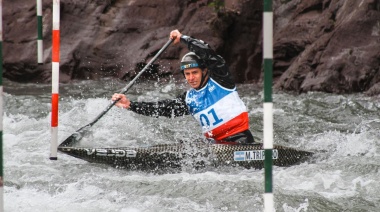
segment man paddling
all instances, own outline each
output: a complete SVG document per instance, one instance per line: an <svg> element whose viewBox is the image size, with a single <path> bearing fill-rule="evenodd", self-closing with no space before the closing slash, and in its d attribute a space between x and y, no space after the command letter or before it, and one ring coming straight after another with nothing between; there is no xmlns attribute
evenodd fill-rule
<svg viewBox="0 0 380 212"><path fill-rule="evenodd" d="M177 30L173 30L170 34L170 39L172 39L174 44L181 43L186 44L190 52L184 55L181 61L180 69L192 89L173 99L164 100L156 102L137 102L131 101L123 94L115 94L111 97L113 101L119 100L115 105L143 115L156 117L160 116L171 117L176 117L186 115L192 115L199 123L206 138L213 143L228 144L249 144L255 141L249 129L249 120L246 107L238 95L235 84L229 71L224 59L213 51L208 44L202 41L182 34Z"/></svg>

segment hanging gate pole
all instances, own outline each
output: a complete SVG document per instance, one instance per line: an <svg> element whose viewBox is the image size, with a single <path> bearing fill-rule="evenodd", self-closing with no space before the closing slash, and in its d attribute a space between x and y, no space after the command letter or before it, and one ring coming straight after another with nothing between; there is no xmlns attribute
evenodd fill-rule
<svg viewBox="0 0 380 212"><path fill-rule="evenodd" d="M272 93L273 73L272 75L273 69L273 19L272 4L272 0L264 0L263 21L263 46L264 80L264 117L263 121L264 129L264 143L265 159L264 163L265 173L265 183L264 204L264 208L265 212L274 212L274 199L273 195L272 174L272 170L273 160L272 156L273 152L273 112Z"/></svg>
<svg viewBox="0 0 380 212"><path fill-rule="evenodd" d="M59 70L60 48L60 30L59 32L60 24L60 0L53 0L53 21L52 44L52 80L51 78L52 84L52 95L51 102L52 106L51 117L51 143L50 160L57 160L58 133L58 112L59 90Z"/></svg>
<svg viewBox="0 0 380 212"><path fill-rule="evenodd" d="M2 15L2 0L0 0L0 212L4 212L4 182L3 161L3 87L2 82L3 68L2 70L3 64L2 46L3 38Z"/></svg>
<svg viewBox="0 0 380 212"><path fill-rule="evenodd" d="M42 0L37 0L37 58L38 64L43 64L43 31L42 14Z"/></svg>

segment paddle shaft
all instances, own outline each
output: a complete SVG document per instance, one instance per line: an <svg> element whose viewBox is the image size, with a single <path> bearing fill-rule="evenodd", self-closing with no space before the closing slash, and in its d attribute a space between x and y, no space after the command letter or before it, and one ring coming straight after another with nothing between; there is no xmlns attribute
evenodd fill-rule
<svg viewBox="0 0 380 212"><path fill-rule="evenodd" d="M142 70L123 88L120 92L121 93L125 94L134 84L139 77L151 66L162 53L162 52L166 50L166 49L173 41L174 40L170 39L169 40L157 53ZM79 129L77 132L80 131L85 128L93 126L93 125L107 113L120 99L114 101L105 108L93 121Z"/></svg>

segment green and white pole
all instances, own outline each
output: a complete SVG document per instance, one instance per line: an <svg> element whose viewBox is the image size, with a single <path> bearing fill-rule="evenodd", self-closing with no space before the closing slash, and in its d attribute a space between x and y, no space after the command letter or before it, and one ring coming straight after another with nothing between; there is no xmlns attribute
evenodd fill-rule
<svg viewBox="0 0 380 212"><path fill-rule="evenodd" d="M43 64L43 31L42 14L42 0L37 0L37 35L38 33L37 40L37 50L38 64Z"/></svg>
<svg viewBox="0 0 380 212"><path fill-rule="evenodd" d="M3 41L3 37L2 16L2 0L0 0L0 211L3 212L4 210L4 182L3 161L3 88L2 81L3 69L2 71L3 64L2 45Z"/></svg>
<svg viewBox="0 0 380 212"><path fill-rule="evenodd" d="M264 128L264 143L265 159L264 163L265 173L265 182L264 205L264 212L274 212L274 201L272 180L273 150L273 108L272 97L273 57L273 19L272 4L272 0L264 0L263 25L263 52L264 74L264 104L263 102L264 114L263 122Z"/></svg>

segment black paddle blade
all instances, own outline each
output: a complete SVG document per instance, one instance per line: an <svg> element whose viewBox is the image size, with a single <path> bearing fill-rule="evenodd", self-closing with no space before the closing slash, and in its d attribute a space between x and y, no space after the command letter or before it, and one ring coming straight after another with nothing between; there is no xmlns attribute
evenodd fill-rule
<svg viewBox="0 0 380 212"><path fill-rule="evenodd" d="M67 147L71 147L78 143L85 135L87 133L90 126L89 125L85 125L87 126L81 128L71 135L66 139L58 146L58 150L60 150L60 148Z"/></svg>
<svg viewBox="0 0 380 212"><path fill-rule="evenodd" d="M78 142L80 141L83 136L80 133L76 132L74 133L62 142L58 147L59 150L62 147L68 147L72 146Z"/></svg>

